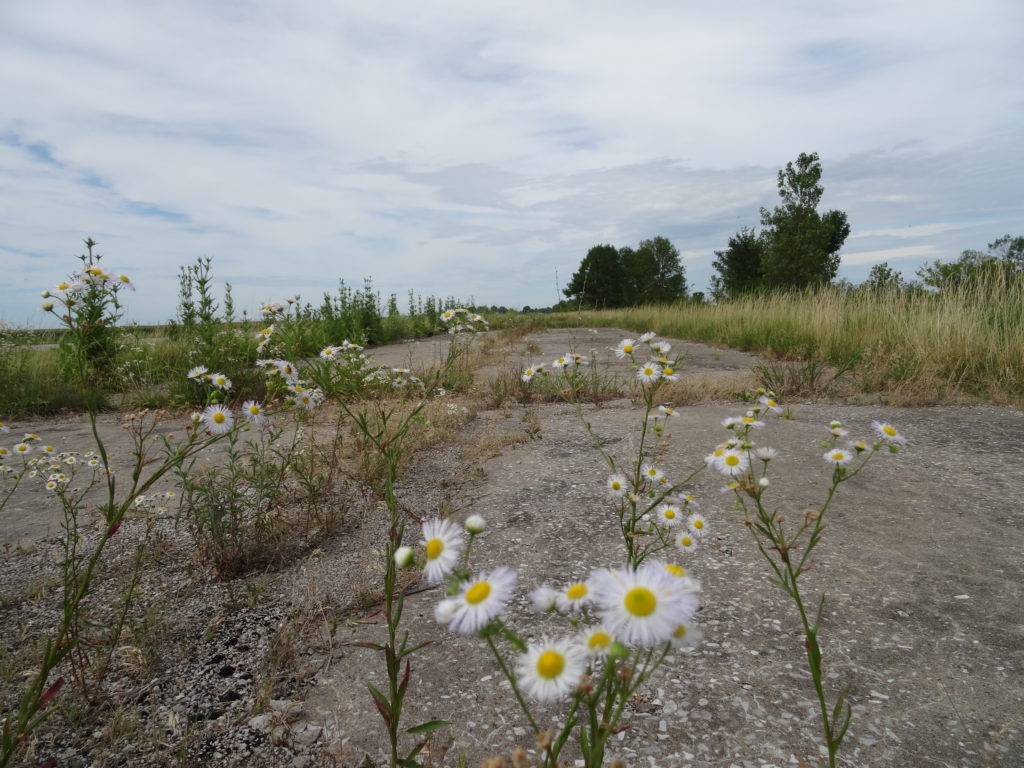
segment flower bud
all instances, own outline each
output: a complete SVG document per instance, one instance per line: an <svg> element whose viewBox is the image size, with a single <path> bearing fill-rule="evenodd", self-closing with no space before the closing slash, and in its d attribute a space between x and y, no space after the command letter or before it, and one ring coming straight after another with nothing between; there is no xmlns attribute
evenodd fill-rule
<svg viewBox="0 0 1024 768"><path fill-rule="evenodd" d="M484 518L480 515L474 514L467 518L464 525L467 532L468 532L472 535L480 534L485 530L486 526Z"/></svg>
<svg viewBox="0 0 1024 768"><path fill-rule="evenodd" d="M54 306L53 302L49 301L45 301L41 306L42 311L47 312L52 311Z"/></svg>
<svg viewBox="0 0 1024 768"><path fill-rule="evenodd" d="M405 568L411 566L413 559L413 549L408 546L401 546L395 551L394 558L395 563L398 568Z"/></svg>
<svg viewBox="0 0 1024 768"><path fill-rule="evenodd" d="M758 481L758 485L763 488L769 487L770 483L769 479L766 477L761 477Z"/></svg>
<svg viewBox="0 0 1024 768"><path fill-rule="evenodd" d="M51 293L47 290L43 290L41 293L41 297L45 299L50 297Z"/></svg>
<svg viewBox="0 0 1024 768"><path fill-rule="evenodd" d="M436 621L442 624L446 624L450 623L454 616L457 609L457 602L453 599L444 599L435 606L434 616Z"/></svg>

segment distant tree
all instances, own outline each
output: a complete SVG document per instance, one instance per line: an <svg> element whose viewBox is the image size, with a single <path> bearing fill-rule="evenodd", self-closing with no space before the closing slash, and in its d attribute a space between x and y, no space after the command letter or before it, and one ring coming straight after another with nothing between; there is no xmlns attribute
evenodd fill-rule
<svg viewBox="0 0 1024 768"><path fill-rule="evenodd" d="M753 229L745 228L729 238L727 248L723 251L716 251L712 266L719 273L712 278L711 291L713 298L718 301L748 293L763 287L762 261L765 249L765 243Z"/></svg>
<svg viewBox="0 0 1024 768"><path fill-rule="evenodd" d="M626 296L628 276L618 249L609 244L592 246L582 261L579 268L573 275L563 292L566 297L584 306L598 308L609 308L622 306Z"/></svg>
<svg viewBox="0 0 1024 768"><path fill-rule="evenodd" d="M678 249L666 238L660 236L641 241L636 251L625 247L619 251L630 278L630 286L632 295L628 300L630 304L649 303L666 303L685 298L688 292L685 274Z"/></svg>
<svg viewBox="0 0 1024 768"><path fill-rule="evenodd" d="M969 249L962 252L960 258L953 262L943 262L939 260L923 265L917 270L917 274L925 285L940 291L981 284L1001 279L1012 279L1024 276L1024 237L1005 235L988 244L987 252Z"/></svg>
<svg viewBox="0 0 1024 768"><path fill-rule="evenodd" d="M858 288L876 293L893 293L905 290L909 286L900 273L893 269L885 261L872 266L868 278Z"/></svg>
<svg viewBox="0 0 1024 768"><path fill-rule="evenodd" d="M850 231L846 213L839 211L829 211L823 215L818 214L817 207L824 191L821 183L822 167L817 153L808 154L800 153L795 164L791 162L778 173L777 184L782 204L771 210L761 208L762 239L766 242L761 262L764 285L770 288L800 288L828 283L835 277L840 262L839 251Z"/></svg>
<svg viewBox="0 0 1024 768"><path fill-rule="evenodd" d="M685 298L688 290L684 270L677 248L663 236L641 241L637 249L626 247L618 249L608 244L594 246L589 250L563 292L570 299L587 307L610 308L648 303L663 303Z"/></svg>

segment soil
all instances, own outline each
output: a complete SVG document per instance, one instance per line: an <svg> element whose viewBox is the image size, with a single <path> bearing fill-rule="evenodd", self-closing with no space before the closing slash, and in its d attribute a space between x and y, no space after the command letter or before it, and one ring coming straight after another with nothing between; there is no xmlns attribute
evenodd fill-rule
<svg viewBox="0 0 1024 768"><path fill-rule="evenodd" d="M821 638L829 697L846 688L854 717L837 764L845 766L1024 766L1024 514L1021 507L1024 412L984 405L919 408L789 401L791 418L770 418L758 441L780 451L771 466L770 504L795 518L823 503L830 470L821 457L829 420L839 419L854 438L873 439L872 420L889 421L908 437L909 445L897 455L878 454L861 474L841 486L829 510L827 530L801 583L812 605L824 596ZM345 526L285 568L223 583L197 567L188 537L169 516L159 522L137 610L153 616L145 665L124 650L109 686L114 704L90 720L64 707L37 734L24 764L55 758L61 765L344 765L381 764L387 740L365 683L385 681L383 659L355 643L381 640L384 626L376 613L386 525L383 506L366 494L350 494ZM632 766L822 766L818 713L795 610L786 595L768 583L768 571L720 476L705 470L686 488L699 499L711 527L699 549L673 558L701 581L703 644L691 651L676 651L632 701L607 754ZM507 565L518 572L519 588L506 613L519 632L531 638L565 633L555 618L529 611L529 589L585 577L591 568L622 563L623 545L603 483L608 471L571 406L550 403L479 410L435 447L415 455L400 478L399 499L411 518L409 538L419 540L415 519L481 514L488 527L472 551L475 570ZM415 654L403 722L407 727L429 719L451 720L423 753L435 765L475 764L519 746L533 750L533 737L482 640L450 634L432 620L440 590L415 581L409 583L403 625L415 642L431 642ZM20 491L0 514L8 550L0 565L0 620L5 628L5 665L15 663L19 642L45 632L56 616L55 552L59 552L60 519L47 510L44 491ZM552 359L572 348L624 380L631 372L608 351L627 333L614 329L576 329L533 334L489 355L479 380L518 365ZM661 468L672 478L685 477L726 434L720 421L745 409L738 398L681 406ZM604 445L622 459L634 455L642 407L629 398L586 406L585 415ZM752 379L755 356L673 340L688 355L683 376L710 381ZM89 445L86 424L69 418L14 425L64 449ZM432 364L443 352L443 340L373 350L375 359L392 364ZM132 520L108 559L111 573L129 562L144 521ZM100 424L118 456L131 455L117 416ZM540 707L542 722L557 723L561 708ZM9 679L3 686L4 701L15 688ZM140 631L130 644L144 650Z"/></svg>

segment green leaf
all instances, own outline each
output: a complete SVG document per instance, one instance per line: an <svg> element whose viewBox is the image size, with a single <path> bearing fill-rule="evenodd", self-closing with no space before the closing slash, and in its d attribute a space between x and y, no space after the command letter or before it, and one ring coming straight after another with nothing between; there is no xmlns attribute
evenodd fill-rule
<svg viewBox="0 0 1024 768"><path fill-rule="evenodd" d="M450 721L438 720L432 720L407 729L406 732L410 734L428 733L442 728L451 724Z"/></svg>

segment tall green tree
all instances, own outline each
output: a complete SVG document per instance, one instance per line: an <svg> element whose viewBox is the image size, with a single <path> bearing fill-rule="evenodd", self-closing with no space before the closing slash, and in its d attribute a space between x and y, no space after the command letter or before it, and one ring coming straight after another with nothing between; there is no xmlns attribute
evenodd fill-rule
<svg viewBox="0 0 1024 768"><path fill-rule="evenodd" d="M835 277L840 261L839 252L850 230L846 214L840 211L829 211L823 215L816 212L824 190L820 183L822 169L818 154L800 153L795 164L791 161L778 173L777 184L782 204L770 211L766 208L761 209L762 238L766 241L762 261L763 284L770 288L800 288L828 283Z"/></svg>
<svg viewBox="0 0 1024 768"><path fill-rule="evenodd" d="M688 291L684 268L678 249L665 237L659 236L641 241L636 251L624 248L619 252L630 278L632 296L628 297L630 304L653 303L666 303L686 298Z"/></svg>
<svg viewBox="0 0 1024 768"><path fill-rule="evenodd" d="M598 308L610 308L623 306L626 300L628 285L628 275L619 250L609 244L595 245L589 250L563 292L568 298L584 306Z"/></svg>
<svg viewBox="0 0 1024 768"><path fill-rule="evenodd" d="M711 292L714 299L719 301L755 291L763 287L762 262L765 250L765 242L753 229L745 227L729 238L726 250L714 252L716 257L712 265L719 274L712 277Z"/></svg>

